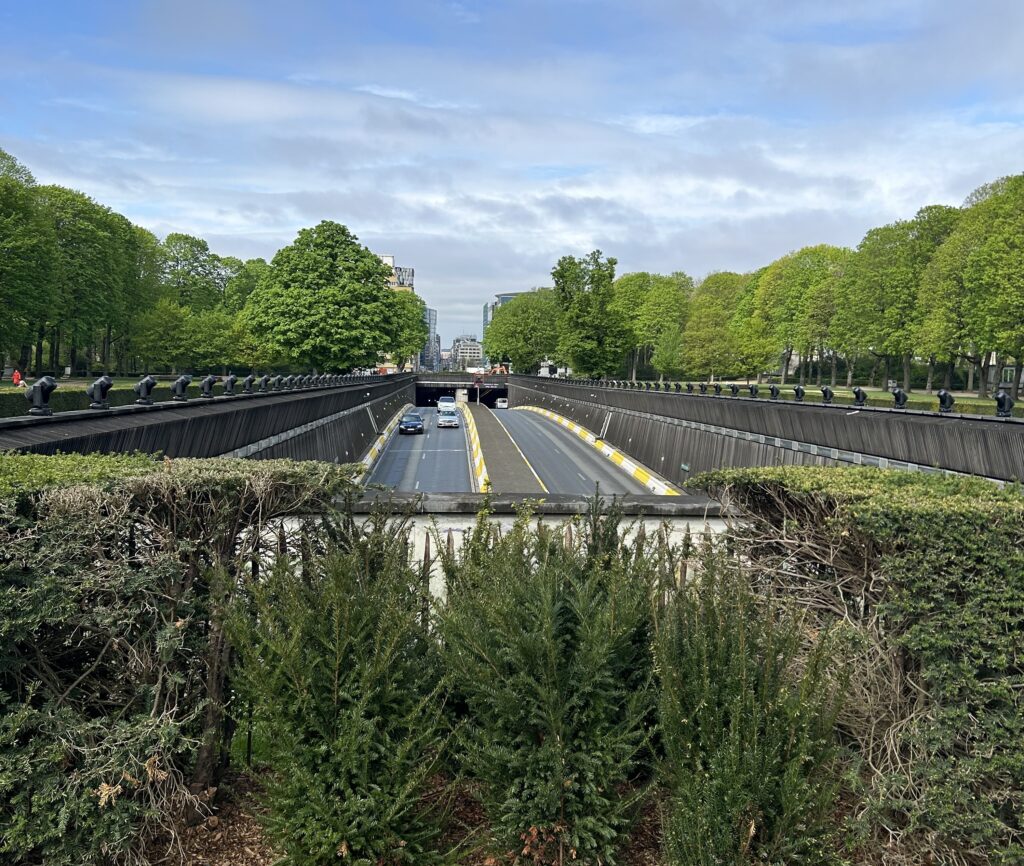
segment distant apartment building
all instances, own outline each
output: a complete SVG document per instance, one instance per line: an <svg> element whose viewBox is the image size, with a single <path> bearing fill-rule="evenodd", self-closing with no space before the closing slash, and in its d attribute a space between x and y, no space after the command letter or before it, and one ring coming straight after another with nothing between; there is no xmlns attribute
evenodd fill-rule
<svg viewBox="0 0 1024 866"><path fill-rule="evenodd" d="M415 292L414 283L414 268L396 266L395 261L395 256L390 254L377 254L381 261L391 269L391 274L387 281L391 290L400 291ZM383 374L396 372L400 366L391 355L387 354L383 356L377 371ZM415 369L420 359L420 355L413 355L405 359L404 366L408 369Z"/></svg>
<svg viewBox="0 0 1024 866"><path fill-rule="evenodd" d="M462 335L454 339L450 353L450 369L458 371L473 367L483 366L483 347L474 335Z"/></svg>
<svg viewBox="0 0 1024 866"><path fill-rule="evenodd" d="M403 267L395 265L395 256L388 254L379 254L379 257L385 264L391 268L391 275L389 279L389 285L393 290L410 291L415 291L414 286L414 280L415 272L413 267Z"/></svg>
<svg viewBox="0 0 1024 866"><path fill-rule="evenodd" d="M428 336L425 344L420 354L420 369L431 372L438 372L440 365L440 344L437 332L437 311L432 308L425 308L424 318L428 331Z"/></svg>

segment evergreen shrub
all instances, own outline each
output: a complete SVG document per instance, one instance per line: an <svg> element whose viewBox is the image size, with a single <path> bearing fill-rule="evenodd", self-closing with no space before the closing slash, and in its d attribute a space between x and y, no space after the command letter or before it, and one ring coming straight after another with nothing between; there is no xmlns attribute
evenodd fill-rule
<svg viewBox="0 0 1024 866"><path fill-rule="evenodd" d="M231 628L240 660L240 689L255 705L260 724L267 735L266 824L270 836L285 853L284 863L305 866L334 863L375 864L429 864L442 860L435 849L440 817L423 803L428 781L438 766L444 744L435 645L421 616L423 600L407 558L406 535L400 527L376 516L363 525L344 520L326 552L305 557L302 561L282 560L236 604Z"/></svg>
<svg viewBox="0 0 1024 866"><path fill-rule="evenodd" d="M651 648L653 565L643 556L651 546L642 542L627 546L619 536L617 515L599 516L595 511L583 524L571 524L566 532L540 525L531 530L523 517L504 537L482 522L457 556L447 556L448 600L439 617L446 670L466 712L457 736L463 769L479 785L491 836L487 843L495 855L535 864L617 864L632 810L645 785L654 705Z"/></svg>
<svg viewBox="0 0 1024 866"><path fill-rule="evenodd" d="M809 638L802 616L767 602L755 592L736 558L707 544L696 559L696 573L673 590L660 623L657 648L666 801L663 807L663 845L667 866L706 866L755 863L820 864L839 862L839 847L832 813L839 789L834 724L842 692L841 647L824 633Z"/></svg>
<svg viewBox="0 0 1024 866"><path fill-rule="evenodd" d="M818 626L842 620L859 630L859 648L851 671L850 698L837 720L840 730L862 758L856 770L858 800L849 827L859 838L863 859L897 863L1018 864L1024 862L1024 500L1018 487L1001 488L982 479L866 469L776 467L728 470L706 474L695 482L737 509L742 519L736 530L745 558L764 575L766 592L802 604Z"/></svg>

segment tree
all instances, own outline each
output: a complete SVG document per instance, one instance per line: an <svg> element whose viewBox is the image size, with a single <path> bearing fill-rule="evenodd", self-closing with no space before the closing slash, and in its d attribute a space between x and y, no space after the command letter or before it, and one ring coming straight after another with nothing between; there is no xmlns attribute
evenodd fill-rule
<svg viewBox="0 0 1024 866"><path fill-rule="evenodd" d="M693 279L683 272L678 271L668 276L643 272L626 274L614 281L611 309L626 324L629 349L629 376L635 380L639 368L652 362L653 354L665 328L673 329L681 333L686 320L689 297L693 290Z"/></svg>
<svg viewBox="0 0 1024 866"><path fill-rule="evenodd" d="M38 328L53 313L54 291L53 279L56 250L53 227L40 205L34 179L29 171L4 151L0 149L0 285L3 307L0 317L0 358L8 353L16 354L32 342ZM21 357L19 363L26 364L28 357Z"/></svg>
<svg viewBox="0 0 1024 866"><path fill-rule="evenodd" d="M683 358L685 369L693 376L721 377L734 371L739 353L735 333L729 326L733 309L749 280L743 275L730 272L718 272L708 276L697 287L690 303L690 315L683 333Z"/></svg>
<svg viewBox="0 0 1024 866"><path fill-rule="evenodd" d="M343 371L374 365L381 354L393 346L394 302L388 283L390 269L343 225L325 220L315 227L302 229L293 243L277 252L269 268L247 300L242 316L255 337L266 342L269 349L297 363L317 368Z"/></svg>
<svg viewBox="0 0 1024 866"><path fill-rule="evenodd" d="M629 329L621 314L612 310L613 286L616 258L603 259L601 251L595 250L583 259L564 255L552 270L555 294L561 314L560 325L559 354L581 375L602 377L619 369L629 345Z"/></svg>
<svg viewBox="0 0 1024 866"><path fill-rule="evenodd" d="M67 339L69 364L74 372L79 370L80 349L94 345L96 336L116 314L121 302L125 235L123 219L82 193L57 186L39 188L40 199L53 226L56 239L55 274L55 298L51 347L51 361L55 367L61 358L61 342Z"/></svg>
<svg viewBox="0 0 1024 866"><path fill-rule="evenodd" d="M196 310L212 309L222 301L224 276L220 269L220 258L211 252L207 242L203 239L180 233L171 233L164 239L165 257L164 280L175 301L182 306Z"/></svg>
<svg viewBox="0 0 1024 866"><path fill-rule="evenodd" d="M399 369L403 369L410 358L418 355L425 345L429 334L429 330L425 318L426 305L422 299L410 291L392 291L393 319L391 341L388 350Z"/></svg>
<svg viewBox="0 0 1024 866"><path fill-rule="evenodd" d="M221 264L229 267L229 275L225 285L223 304L228 311L236 313L242 310L246 301L270 267L263 258L254 258L242 263L237 259L227 258L221 258ZM238 268L234 267L234 263L238 263Z"/></svg>
<svg viewBox="0 0 1024 866"><path fill-rule="evenodd" d="M1008 178L992 194L975 206L971 219L979 224L981 241L971 249L964 263L964 283L970 296L978 301L971 311L974 330L992 341L988 346L1004 357L1012 355L1017 363L1014 392L1018 391L1021 365L1024 354L1024 250L1021 239L1024 235L1024 174Z"/></svg>
<svg viewBox="0 0 1024 866"><path fill-rule="evenodd" d="M554 291L548 287L517 295L507 303L497 308L484 336L483 344L487 356L493 359L509 360L516 373L535 372L543 360L557 357L559 338L559 310Z"/></svg>

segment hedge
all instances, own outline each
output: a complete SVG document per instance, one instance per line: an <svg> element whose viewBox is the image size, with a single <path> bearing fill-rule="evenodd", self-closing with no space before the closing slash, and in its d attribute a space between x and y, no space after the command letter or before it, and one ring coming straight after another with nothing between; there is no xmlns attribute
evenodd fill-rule
<svg viewBox="0 0 1024 866"><path fill-rule="evenodd" d="M348 471L342 467L285 461L201 460L156 461L142 457L0 455L0 862L76 866L80 864L144 862L147 843L159 832L174 840L178 820L202 812L218 779L227 730L229 648L224 635L224 613L238 587L260 563L294 547L282 518L320 513L347 484ZM316 524L301 520L306 544ZM262 544L270 529L276 544Z"/></svg>
<svg viewBox="0 0 1024 866"><path fill-rule="evenodd" d="M738 510L743 520L736 528L745 557L760 570L770 593L808 607L824 626L841 619L858 627L862 640L852 684L855 696L838 721L861 761L853 767L862 789L850 827L866 849L889 861L1012 864L1024 862L1024 500L1018 487L1001 488L979 479L874 470L778 467L710 472L692 481Z"/></svg>
<svg viewBox="0 0 1024 866"><path fill-rule="evenodd" d="M61 388L59 382L57 389L51 394L49 405L54 412L59 412L88 409L91 401L83 388ZM27 399L25 390L0 390L0 417L14 417L26 415L31 405ZM129 387L112 387L108 393L107 400L112 407L133 404L139 396ZM165 402L171 399L170 383L160 383L152 390L152 399L156 402ZM187 391L189 398L198 398L201 389L198 382L194 382Z"/></svg>

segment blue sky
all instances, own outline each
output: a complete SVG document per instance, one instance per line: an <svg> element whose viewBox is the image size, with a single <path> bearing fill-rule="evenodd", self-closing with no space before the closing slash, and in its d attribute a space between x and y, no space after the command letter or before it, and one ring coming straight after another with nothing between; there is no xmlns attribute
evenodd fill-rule
<svg viewBox="0 0 1024 866"><path fill-rule="evenodd" d="M975 186L1024 168L1024 4L1015 0L862 0L848 3L801 0L559 0L359 2L332 0L133 0L0 0L0 145L30 167L39 180L78 188L162 236L172 230L202 235L219 254L269 257L301 228L327 218L345 222L372 248L416 268L418 290L438 312L442 338L480 331L480 305L495 293L546 284L557 257L599 248L619 259L619 272L685 270L697 277L720 269L749 270L793 249L821 242L855 245L868 227L911 215L922 204L960 202Z"/></svg>

